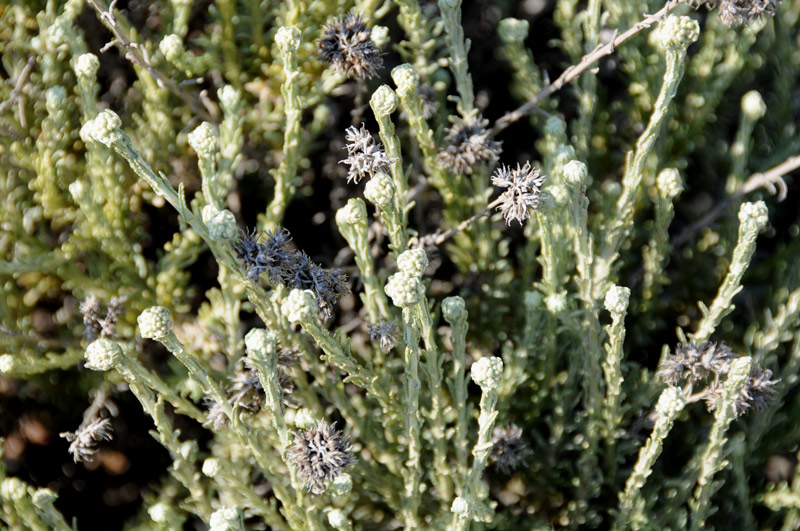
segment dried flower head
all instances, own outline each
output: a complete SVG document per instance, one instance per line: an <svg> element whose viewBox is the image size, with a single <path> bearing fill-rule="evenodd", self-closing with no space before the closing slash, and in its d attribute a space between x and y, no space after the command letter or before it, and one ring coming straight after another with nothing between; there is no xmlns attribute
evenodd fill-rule
<svg viewBox="0 0 800 531"><path fill-rule="evenodd" d="M345 147L348 152L348 157L338 162L349 165L347 181L358 184L362 178L373 175L380 171L386 171L393 160L388 158L381 144L376 142L362 123L361 129L352 126L347 129L345 137L348 143Z"/></svg>
<svg viewBox="0 0 800 531"><path fill-rule="evenodd" d="M727 374L731 361L734 357L732 350L724 343L706 342L698 346L692 343L677 345L674 354L670 354L664 361L658 372L658 376L666 383L670 385L676 385L683 377L691 384L697 383L712 373L716 377Z"/></svg>
<svg viewBox="0 0 800 531"><path fill-rule="evenodd" d="M72 455L75 462L91 462L98 450L97 443L101 441L110 441L113 437L113 433L111 421L106 418L95 418L90 421L82 423L75 432L65 432L59 433L60 437L64 438L71 443L68 450Z"/></svg>
<svg viewBox="0 0 800 531"><path fill-rule="evenodd" d="M490 460L502 473L507 474L524 463L527 458L532 454L532 451L522 439L522 430L514 424L510 424L507 428L494 428L492 435L493 448L490 456Z"/></svg>
<svg viewBox="0 0 800 531"><path fill-rule="evenodd" d="M764 16L774 16L776 8L781 2L781 0L691 0L687 3L696 9L703 5L709 10L719 7L718 16L719 20L724 24L729 27L734 24L747 24L757 20Z"/></svg>
<svg viewBox="0 0 800 531"><path fill-rule="evenodd" d="M354 460L351 454L351 445L341 432L335 429L335 424L331 425L321 419L315 426L295 433L293 445L289 448L288 455L300 478L304 483L307 489L314 494L320 494L324 493L329 482L344 471Z"/></svg>
<svg viewBox="0 0 800 531"><path fill-rule="evenodd" d="M214 431L218 431L227 425L228 417L222 405L209 397L204 397L204 402L208 407L206 421L202 424L207 427L211 427Z"/></svg>
<svg viewBox="0 0 800 531"><path fill-rule="evenodd" d="M510 226L512 221L518 221L521 225L524 220L528 219L530 210L538 207L542 184L544 183L545 176L540 174L538 169L533 167L527 161L524 166L513 169L504 165L497 169L491 178L493 185L506 189L499 198L500 203L497 209L502 211L506 223Z"/></svg>
<svg viewBox="0 0 800 531"><path fill-rule="evenodd" d="M322 28L322 33L318 41L321 58L330 64L334 71L359 79L373 78L383 63L378 47L371 37L371 29L363 21L360 15L351 12L346 15L335 18Z"/></svg>
<svg viewBox="0 0 800 531"><path fill-rule="evenodd" d="M395 345L397 341L397 325L396 321L387 322L387 321L382 320L376 325L369 323L366 325L369 332L370 339L373 341L378 341L381 349L384 353L388 353Z"/></svg>
<svg viewBox="0 0 800 531"><path fill-rule="evenodd" d="M117 337L116 326L119 316L124 308L123 304L126 299L125 297L112 297L109 303L104 317L102 314L102 305L98 297L93 294L89 294L81 303L79 308L83 316L83 320L85 327L85 336L87 340L93 340L98 338L109 339Z"/></svg>
<svg viewBox="0 0 800 531"><path fill-rule="evenodd" d="M734 414L738 417L744 414L751 408L758 410L766 407L768 399L775 393L775 385L781 380L777 379L771 380L772 372L767 369L763 369L753 366L747 379L733 405ZM713 412L716 408L723 389L723 382L715 381L704 389L704 400L708 411Z"/></svg>
<svg viewBox="0 0 800 531"><path fill-rule="evenodd" d="M445 138L445 146L438 156L440 163L449 168L456 174L472 174L474 166L485 164L492 164L496 162L501 152L501 145L491 137L486 127L487 122L479 116L455 122L450 128Z"/></svg>
<svg viewBox="0 0 800 531"><path fill-rule="evenodd" d="M332 309L341 296L350 293L346 275L339 269L328 271L315 264L304 252L290 248L291 235L283 228L273 233L268 232L266 243L259 243L255 232L242 232L235 248L237 256L241 262L247 278L254 281L263 273L267 272L272 282L281 284L290 289L311 290L315 294L319 311L327 318L332 316Z"/></svg>

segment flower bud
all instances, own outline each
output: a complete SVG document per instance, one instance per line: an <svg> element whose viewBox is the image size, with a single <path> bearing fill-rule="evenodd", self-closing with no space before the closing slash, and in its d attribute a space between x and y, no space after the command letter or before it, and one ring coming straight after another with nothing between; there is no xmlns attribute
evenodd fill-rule
<svg viewBox="0 0 800 531"><path fill-rule="evenodd" d="M121 347L115 342L109 339L101 338L91 343L87 348L85 352L85 366L91 370L102 371L107 371L113 369L119 362L123 355Z"/></svg>
<svg viewBox="0 0 800 531"><path fill-rule="evenodd" d="M501 358L493 356L489 356L480 359L472 365L471 372L472 379L476 384L480 386L483 392L492 391L496 390L499 385L502 376L503 368L503 363Z"/></svg>
<svg viewBox="0 0 800 531"><path fill-rule="evenodd" d="M73 62L73 69L76 75L79 80L85 79L94 80L100 65L98 57L96 55L89 53L78 55Z"/></svg>
<svg viewBox="0 0 800 531"><path fill-rule="evenodd" d="M265 329L258 328L254 328L247 333L244 339L246 348L248 352L266 352L270 349L270 345L275 346L276 340L274 333Z"/></svg>
<svg viewBox="0 0 800 531"><path fill-rule="evenodd" d="M294 426L298 429L302 430L306 430L317 424L317 420L309 409L305 408L301 408L296 411L294 417Z"/></svg>
<svg viewBox="0 0 800 531"><path fill-rule="evenodd" d="M192 147L199 157L206 158L213 157L216 149L216 132L214 126L208 122L204 122L190 133L189 132L188 139L189 145Z"/></svg>
<svg viewBox="0 0 800 531"><path fill-rule="evenodd" d="M672 418L679 412L682 410L685 404L685 398L681 389L677 387L669 386L661 394L655 407L656 414L660 418Z"/></svg>
<svg viewBox="0 0 800 531"><path fill-rule="evenodd" d="M241 523L240 514L238 509L234 507L223 507L213 512L209 521L209 531L239 531L243 529Z"/></svg>
<svg viewBox="0 0 800 531"><path fill-rule="evenodd" d="M759 201L755 202L746 202L741 205L738 216L740 223L750 230L759 231L769 222L767 205L763 201Z"/></svg>
<svg viewBox="0 0 800 531"><path fill-rule="evenodd" d="M451 512L454 514L464 518L468 518L470 511L470 505L468 501L460 496L455 498L451 506Z"/></svg>
<svg viewBox="0 0 800 531"><path fill-rule="evenodd" d="M340 529L347 528L347 515L340 509L335 509L328 511L327 516L328 521L331 526L335 529Z"/></svg>
<svg viewBox="0 0 800 531"><path fill-rule="evenodd" d="M569 184L576 187L584 184L588 176L588 169L585 163L578 160L572 160L564 165L563 173L566 181Z"/></svg>
<svg viewBox="0 0 800 531"><path fill-rule="evenodd" d="M301 35L299 29L293 26L289 27L281 27L277 32L275 36L275 41L282 53L296 52L301 43Z"/></svg>
<svg viewBox="0 0 800 531"><path fill-rule="evenodd" d="M226 209L219 211L212 205L207 205L203 208L202 217L204 222L208 228L210 238L215 241L233 240L237 238L238 232L238 227L233 213Z"/></svg>
<svg viewBox="0 0 800 531"><path fill-rule="evenodd" d="M685 51L688 46L695 42L699 37L700 32L699 25L694 19L686 16L678 16L670 15L659 25L657 36L657 43L662 50L673 49Z"/></svg>
<svg viewBox="0 0 800 531"><path fill-rule="evenodd" d="M549 312L554 313L559 313L565 311L567 307L567 299L566 292L562 291L562 292L555 293L548 295L545 299L545 305Z"/></svg>
<svg viewBox="0 0 800 531"><path fill-rule="evenodd" d="M17 364L15 359L13 355L9 354L0 355L0 374L7 374L12 372Z"/></svg>
<svg viewBox="0 0 800 531"><path fill-rule="evenodd" d="M752 121L756 121L762 118L765 114L767 109L764 101L759 92L755 90L751 90L744 95L741 100L741 107L744 114Z"/></svg>
<svg viewBox="0 0 800 531"><path fill-rule="evenodd" d="M168 34L159 42L159 49L167 60L172 63L180 61L185 52L184 44L180 36L173 34Z"/></svg>
<svg viewBox="0 0 800 531"><path fill-rule="evenodd" d="M364 195L368 200L386 212L391 207L394 194L394 188L392 180L390 176L383 172L378 172L365 184Z"/></svg>
<svg viewBox="0 0 800 531"><path fill-rule="evenodd" d="M121 130L121 121L118 115L110 110L104 110L93 119L86 122L82 127L80 131L81 138L85 141L93 140L110 147L116 142L120 140L123 134Z"/></svg>
<svg viewBox="0 0 800 531"><path fill-rule="evenodd" d="M367 214L366 207L362 199L353 198L348 200L347 204L339 209L336 214L335 218L338 225L366 225L367 221Z"/></svg>
<svg viewBox="0 0 800 531"><path fill-rule="evenodd" d="M381 85L373 94L370 100L370 105L377 117L385 117L390 115L396 110L398 102L397 96L393 90L387 85Z"/></svg>
<svg viewBox="0 0 800 531"><path fill-rule="evenodd" d="M379 49L384 46L390 42L389 32L389 28L385 26L377 25L371 29L370 38Z"/></svg>
<svg viewBox="0 0 800 531"><path fill-rule="evenodd" d="M230 112L236 108L241 101L241 93L234 87L230 85L225 85L218 90L217 93L223 111Z"/></svg>
<svg viewBox="0 0 800 531"><path fill-rule="evenodd" d="M413 277L421 278L429 264L426 252L420 248L413 249L409 249L398 256L397 263L399 271Z"/></svg>
<svg viewBox="0 0 800 531"><path fill-rule="evenodd" d="M171 513L173 512L170 506L166 503L162 502L158 502L149 507L147 511L152 521L158 524L167 524L171 519Z"/></svg>
<svg viewBox="0 0 800 531"><path fill-rule="evenodd" d="M6 477L0 484L0 497L6 500L13 501L20 501L26 498L27 494L27 484L21 480L15 477Z"/></svg>
<svg viewBox="0 0 800 531"><path fill-rule="evenodd" d="M512 18L507 18L500 21L498 27L498 33L500 37L504 42L513 43L522 43L527 39L529 32L529 21Z"/></svg>
<svg viewBox="0 0 800 531"><path fill-rule="evenodd" d="M38 508L43 509L47 509L58 499L58 495L55 492L48 488L38 488L34 493L32 497L33 504Z"/></svg>
<svg viewBox="0 0 800 531"><path fill-rule="evenodd" d="M202 473L208 477L213 478L219 473L220 469L220 464L217 458L210 457L204 460L202 467Z"/></svg>
<svg viewBox="0 0 800 531"><path fill-rule="evenodd" d="M142 337L155 340L160 341L169 336L172 331L173 323L170 312L167 308L160 306L153 306L143 311L137 319Z"/></svg>
<svg viewBox="0 0 800 531"><path fill-rule="evenodd" d="M411 276L401 271L391 276L390 276L384 290L387 295L392 298L394 305L403 308L410 307L422 301L424 296L424 288L418 277Z"/></svg>
<svg viewBox="0 0 800 531"><path fill-rule="evenodd" d="M442 314L445 320L452 325L460 324L467 319L467 313L464 299L458 296L451 297L448 297L441 302Z"/></svg>
<svg viewBox="0 0 800 531"><path fill-rule="evenodd" d="M315 316L317 307L315 295L312 291L308 290L293 289L288 296L283 302L281 308L282 313L290 322L303 324L312 322Z"/></svg>
<svg viewBox="0 0 800 531"><path fill-rule="evenodd" d="M659 173L656 180L657 189L660 196L665 199L674 199L682 193L683 189L683 184L678 170L671 168L666 168Z"/></svg>
<svg viewBox="0 0 800 531"><path fill-rule="evenodd" d="M604 300L604 306L610 313L619 315L623 314L627 311L630 295L630 290L629 288L613 285L606 293Z"/></svg>
<svg viewBox="0 0 800 531"><path fill-rule="evenodd" d="M352 489L353 483L351 475L346 472L342 472L334 477L328 485L327 489L333 496L344 497L349 495Z"/></svg>
<svg viewBox="0 0 800 531"><path fill-rule="evenodd" d="M408 64L403 64L394 68L391 73L391 76L397 87L397 92L402 98L416 91L419 84L419 75L412 65Z"/></svg>

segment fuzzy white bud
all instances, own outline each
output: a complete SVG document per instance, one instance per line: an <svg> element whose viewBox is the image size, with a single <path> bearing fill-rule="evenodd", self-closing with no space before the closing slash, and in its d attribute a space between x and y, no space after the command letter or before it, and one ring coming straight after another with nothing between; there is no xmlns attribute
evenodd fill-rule
<svg viewBox="0 0 800 531"><path fill-rule="evenodd" d="M454 325L465 321L467 317L467 313L464 299L458 296L445 298L441 303L442 315L447 322Z"/></svg>
<svg viewBox="0 0 800 531"><path fill-rule="evenodd" d="M209 522L209 531L238 531L243 529L241 523L239 510L234 507L223 507L212 513Z"/></svg>
<svg viewBox="0 0 800 531"><path fill-rule="evenodd" d="M391 76L397 87L397 93L402 97L414 92L417 88L419 84L419 75L412 65L408 64L403 64L394 68L391 73Z"/></svg>
<svg viewBox="0 0 800 531"><path fill-rule="evenodd" d="M215 477L219 473L220 469L220 464L218 459L212 457L204 460L202 467L202 471L204 475L211 478Z"/></svg>
<svg viewBox="0 0 800 531"><path fill-rule="evenodd" d="M172 510L169 505L163 502L158 502L148 508L147 511L151 519L155 523L162 524L166 524L170 519L170 514Z"/></svg>
<svg viewBox="0 0 800 531"><path fill-rule="evenodd" d="M5 374L12 372L16 366L16 361L13 355L9 354L0 355L0 373Z"/></svg>
<svg viewBox="0 0 800 531"><path fill-rule="evenodd" d="M768 213L768 209L764 201L759 201L755 202L747 202L742 204L739 211L738 216L740 223L751 230L759 231L769 222Z"/></svg>
<svg viewBox="0 0 800 531"><path fill-rule="evenodd" d="M403 308L412 306L422 301L424 296L424 287L418 278L401 271L391 276L390 276L384 290L387 295L392 298L394 305Z"/></svg>
<svg viewBox="0 0 800 531"><path fill-rule="evenodd" d="M98 57L96 55L89 53L78 55L73 64L73 69L77 77L81 80L81 78L94 80L100 65Z"/></svg>
<svg viewBox="0 0 800 531"><path fill-rule="evenodd" d="M679 412L682 410L685 404L685 398L681 389L677 387L669 386L661 394L655 407L656 414L661 418L672 418Z"/></svg>
<svg viewBox="0 0 800 531"><path fill-rule="evenodd" d="M248 352L267 352L271 344L273 345L277 342L274 333L265 329L258 328L254 328L247 333L244 339L246 348Z"/></svg>
<svg viewBox="0 0 800 531"><path fill-rule="evenodd" d="M293 289L288 296L283 302L281 308L282 313L290 322L302 324L312 322L315 316L317 307L315 295L312 291L308 290Z"/></svg>
<svg viewBox="0 0 800 531"><path fill-rule="evenodd" d="M171 62L175 62L180 60L185 51L183 42L180 36L173 34L169 34L164 37L159 44L159 49L166 59Z"/></svg>
<svg viewBox="0 0 800 531"><path fill-rule="evenodd" d="M656 184L660 197L667 199L674 199L682 193L683 189L683 184L678 170L673 168L666 168L659 173L656 180Z"/></svg>
<svg viewBox="0 0 800 531"><path fill-rule="evenodd" d="M302 430L306 430L317 424L317 420L309 409L305 408L301 408L298 410L296 410L294 417L294 426L298 429Z"/></svg>
<svg viewBox="0 0 800 531"><path fill-rule="evenodd" d="M451 511L452 513L461 517L466 518L469 516L470 509L470 505L468 501L463 497L460 496L455 498L451 506Z"/></svg>
<svg viewBox="0 0 800 531"><path fill-rule="evenodd" d="M559 313L564 311L567 307L567 299L566 292L562 291L562 292L555 293L548 295L545 299L545 305L549 312L554 313Z"/></svg>
<svg viewBox="0 0 800 531"><path fill-rule="evenodd" d="M670 15L661 23L657 30L657 43L663 50L672 49L685 49L699 38L700 30L698 22L690 17L684 16L676 16Z"/></svg>
<svg viewBox="0 0 800 531"><path fill-rule="evenodd" d="M507 18L500 21L498 27L498 33L501 39L505 42L511 42L522 43L527 39L529 32L529 21L512 18Z"/></svg>
<svg viewBox="0 0 800 531"><path fill-rule="evenodd" d="M623 314L627 311L630 295L630 290L629 288L613 285L606 293L604 300L604 306L611 314Z"/></svg>
<svg viewBox="0 0 800 531"><path fill-rule="evenodd" d="M368 200L386 212L391 205L394 194L394 188L392 180L390 176L383 172L378 172L365 184L364 195Z"/></svg>
<svg viewBox="0 0 800 531"><path fill-rule="evenodd" d="M234 87L230 85L225 85L216 92L223 110L231 110L236 108L241 101L241 93Z"/></svg>
<svg viewBox="0 0 800 531"><path fill-rule="evenodd" d="M377 117L383 117L388 116L394 112L397 108L398 102L398 98L394 91L387 85L381 85L373 94L370 100L370 104Z"/></svg>
<svg viewBox="0 0 800 531"><path fill-rule="evenodd" d="M91 343L87 348L84 355L86 360L85 365L88 369L99 371L107 371L113 369L119 362L123 355L121 347L115 342L109 339L101 338Z"/></svg>
<svg viewBox="0 0 800 531"><path fill-rule="evenodd" d="M741 108L744 114L752 121L756 121L762 118L765 114L767 109L764 101L759 92L755 90L751 90L744 95L741 100Z"/></svg>
<svg viewBox="0 0 800 531"><path fill-rule="evenodd" d="M216 132L214 126L208 122L204 122L192 131L188 136L188 140L189 144L200 157L213 157L216 147Z"/></svg>
<svg viewBox="0 0 800 531"><path fill-rule="evenodd" d="M15 477L6 477L0 484L0 497L6 500L13 501L21 501L27 497L27 486L25 482Z"/></svg>
<svg viewBox="0 0 800 531"><path fill-rule="evenodd" d="M480 386L483 392L492 391L496 390L499 385L502 376L503 368L503 363L501 358L493 356L489 356L480 359L472 365L471 372L472 379L476 384Z"/></svg>
<svg viewBox="0 0 800 531"><path fill-rule="evenodd" d="M335 529L339 529L346 528L347 524L347 515L340 509L335 509L328 511L327 516L328 521L331 526Z"/></svg>
<svg viewBox="0 0 800 531"><path fill-rule="evenodd" d="M123 134L121 130L121 121L118 115L110 110L104 110L93 119L86 122L82 127L80 131L80 136L85 142L91 140L99 142L110 148L116 142L120 140Z"/></svg>
<svg viewBox="0 0 800 531"><path fill-rule="evenodd" d="M292 52L296 52L301 43L301 34L297 27L281 27L277 32L275 36L275 41L282 53Z"/></svg>
<svg viewBox="0 0 800 531"><path fill-rule="evenodd" d="M162 306L154 306L145 310L138 316L137 321L140 329L140 333L143 338L152 339L158 341L162 340L169 336L172 331L173 325L173 321L169 310Z"/></svg>
<svg viewBox="0 0 800 531"><path fill-rule="evenodd" d="M207 205L203 208L202 217L204 222L208 228L210 238L214 241L234 240L238 234L238 227L233 213L226 209L219 211L212 205Z"/></svg>
<svg viewBox="0 0 800 531"><path fill-rule="evenodd" d="M337 210L335 218L338 225L365 225L367 222L367 214L366 207L362 199L355 198L349 199L346 205Z"/></svg>
<svg viewBox="0 0 800 531"><path fill-rule="evenodd" d="M398 256L397 260L397 264L399 271L410 276L421 278L429 264L426 252L422 249L417 248L415 249L409 249Z"/></svg>
<svg viewBox="0 0 800 531"><path fill-rule="evenodd" d="M585 163L577 160L570 160L564 167L563 172L566 182L573 186L580 186L585 182L588 176L588 169Z"/></svg>
<svg viewBox="0 0 800 531"><path fill-rule="evenodd" d="M375 44L379 48L383 47L390 42L389 32L389 28L385 26L377 25L371 29L370 38Z"/></svg>

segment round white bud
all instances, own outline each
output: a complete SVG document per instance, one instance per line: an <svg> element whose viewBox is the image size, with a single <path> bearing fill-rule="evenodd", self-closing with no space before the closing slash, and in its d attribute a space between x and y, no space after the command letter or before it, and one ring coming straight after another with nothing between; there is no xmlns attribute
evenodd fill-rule
<svg viewBox="0 0 800 531"><path fill-rule="evenodd" d="M331 526L335 529L339 529L346 528L348 520L347 519L347 515L340 509L335 509L328 511L327 516L328 521Z"/></svg>
<svg viewBox="0 0 800 531"><path fill-rule="evenodd" d="M351 198L346 205L337 210L335 218L338 225L361 225L366 226L367 220L367 213L365 203L360 198Z"/></svg>
<svg viewBox="0 0 800 531"><path fill-rule="evenodd" d="M502 376L503 368L503 362L501 358L493 356L489 356L480 359L473 364L471 368L471 376L473 381L480 386L483 392L492 391L496 390L499 385Z"/></svg>
<svg viewBox="0 0 800 531"><path fill-rule="evenodd" d="M169 310L162 306L154 306L145 310L138 316L137 321L140 329L140 333L143 338L152 339L158 341L162 340L169 336L172 331L173 325L173 321Z"/></svg>
<svg viewBox="0 0 800 531"><path fill-rule="evenodd" d="M385 26L377 25L371 29L370 38L375 44L379 48L384 46L390 42L389 32L389 28Z"/></svg>
<svg viewBox="0 0 800 531"><path fill-rule="evenodd" d="M302 324L312 322L315 316L317 308L316 299L314 293L308 290L293 289L288 296L282 303L281 310L283 314L290 322Z"/></svg>
<svg viewBox="0 0 800 531"><path fill-rule="evenodd" d="M238 531L242 529L241 524L239 510L234 507L223 507L212 513L212 514L209 520L209 531Z"/></svg>
<svg viewBox="0 0 800 531"><path fill-rule="evenodd" d="M202 214L203 220L207 226L211 240L216 241L233 240L237 238L238 232L238 227L233 213L226 209L219 211L211 205L206 205L203 210Z"/></svg>
<svg viewBox="0 0 800 531"><path fill-rule="evenodd" d="M655 409L657 416L661 418L667 417L672 418L679 412L682 410L685 404L685 398L681 389L677 387L671 386L663 390L658 400Z"/></svg>
<svg viewBox="0 0 800 531"><path fill-rule="evenodd" d="M684 50L699 38L700 30L698 22L690 17L670 15L661 23L657 30L657 43L663 50L672 49L680 49Z"/></svg>
<svg viewBox="0 0 800 531"><path fill-rule="evenodd" d="M247 351L258 352L267 352L270 348L270 344L274 345L276 342L276 338L273 332L259 328L254 328L249 331L244 338Z"/></svg>
<svg viewBox="0 0 800 531"><path fill-rule="evenodd" d="M403 308L410 307L421 302L424 296L424 288L419 278L412 276L401 271L391 276L390 276L384 290L387 295L392 298L394 305Z"/></svg>
<svg viewBox="0 0 800 531"><path fill-rule="evenodd" d="M187 135L189 144L200 157L213 157L216 147L216 132L214 126L208 122L204 122Z"/></svg>
<svg viewBox="0 0 800 531"><path fill-rule="evenodd" d="M117 141L121 139L122 133L121 128L121 121L118 115L110 110L104 110L93 119L86 122L82 127L80 131L81 138L85 141L91 140L99 142L109 147Z"/></svg>
<svg viewBox="0 0 800 531"><path fill-rule="evenodd" d="M467 318L467 313L464 299L458 296L452 296L454 297L449 297L443 300L441 304L442 314L445 320L452 325L463 323Z"/></svg>
<svg viewBox="0 0 800 531"><path fill-rule="evenodd" d="M572 160L564 166L563 172L566 182L573 186L580 186L585 182L588 176L588 169L585 163L577 160Z"/></svg>
<svg viewBox="0 0 800 531"><path fill-rule="evenodd" d="M673 168L666 168L659 173L656 180L656 185L660 196L665 199L674 199L682 193L683 189L683 184L678 170Z"/></svg>
<svg viewBox="0 0 800 531"><path fill-rule="evenodd" d="M327 490L331 495L341 497L348 496L352 490L353 482L351 475L345 472L342 472L333 478L328 485Z"/></svg>
<svg viewBox="0 0 800 531"><path fill-rule="evenodd" d="M545 305L549 312L554 313L559 313L565 311L567 307L567 299L566 292L562 291L560 292L551 294L545 297Z"/></svg>
<svg viewBox="0 0 800 531"><path fill-rule="evenodd" d="M220 464L217 458L210 457L204 460L202 467L202 471L204 475L211 478L215 477L219 473L220 469Z"/></svg>
<svg viewBox="0 0 800 531"><path fill-rule="evenodd" d="M393 182L390 176L383 172L378 172L365 184L364 195L367 199L380 208L385 211L391 207L394 194L394 187Z"/></svg>
<svg viewBox="0 0 800 531"><path fill-rule="evenodd" d="M15 477L7 477L0 484L0 496L6 500L15 501L21 501L27 497L27 486L25 482Z"/></svg>
<svg viewBox="0 0 800 531"><path fill-rule="evenodd" d="M14 356L10 354L4 354L0 356L0 373L6 374L12 372L16 366L16 362Z"/></svg>
<svg viewBox="0 0 800 531"><path fill-rule="evenodd" d="M169 522L172 510L169 505L163 502L157 502L148 508L147 511L151 519L154 523L165 524Z"/></svg>
<svg viewBox="0 0 800 531"><path fill-rule="evenodd" d="M511 42L522 43L527 39L529 32L529 21L512 18L507 18L500 21L498 27L498 33L501 39L506 42Z"/></svg>
<svg viewBox="0 0 800 531"><path fill-rule="evenodd" d="M73 65L73 69L77 77L80 78L94 80L100 65L98 57L96 55L89 53L78 55L74 60Z"/></svg>
<svg viewBox="0 0 800 531"><path fill-rule="evenodd" d="M293 26L291 27L281 27L277 32L275 36L275 41L282 53L294 52L298 49L301 43L301 35L299 29Z"/></svg>
<svg viewBox="0 0 800 531"><path fill-rule="evenodd" d="M174 34L168 34L159 42L159 49L166 59L171 62L178 61L185 52L184 45L181 37Z"/></svg>
<svg viewBox="0 0 800 531"><path fill-rule="evenodd" d="M409 249L398 256L397 260L397 264L399 271L413 277L421 278L429 264L426 252L420 248L416 248L414 249Z"/></svg>
<svg viewBox="0 0 800 531"><path fill-rule="evenodd" d="M630 295L630 290L629 288L613 285L606 293L604 300L604 307L613 314L623 314L627 311Z"/></svg>
<svg viewBox="0 0 800 531"><path fill-rule="evenodd" d="M115 342L109 339L101 338L91 343L87 348L85 352L85 366L91 370L102 371L107 371L113 369L119 362L123 355L121 347Z"/></svg>
<svg viewBox="0 0 800 531"><path fill-rule="evenodd" d="M408 64L402 64L392 69L391 76L397 87L397 93L402 97L412 93L416 90L419 84L419 75L412 65Z"/></svg>
<svg viewBox="0 0 800 531"><path fill-rule="evenodd" d="M755 90L751 90L744 95L741 100L741 108L745 115L752 121L756 121L762 118L766 113L766 105L762 97L759 92Z"/></svg>
<svg viewBox="0 0 800 531"><path fill-rule="evenodd" d="M234 87L230 85L225 85L216 92L223 110L229 111L235 109L241 101L241 93Z"/></svg>
<svg viewBox="0 0 800 531"><path fill-rule="evenodd" d="M741 205L738 216L740 223L746 226L750 226L752 230L760 231L769 221L768 214L768 209L764 201L758 201L756 202L746 202Z"/></svg>
<svg viewBox="0 0 800 531"><path fill-rule="evenodd" d="M294 426L298 429L302 430L306 430L317 424L317 420L309 409L305 408L301 408L298 410L296 410L294 417Z"/></svg>
<svg viewBox="0 0 800 531"><path fill-rule="evenodd" d="M390 115L397 109L398 101L397 95L395 93L388 85L381 85L373 94L370 100L370 104L377 117L384 117Z"/></svg>
<svg viewBox="0 0 800 531"><path fill-rule="evenodd" d="M470 511L470 505L468 501L463 497L460 496L455 498L451 506L451 512L454 514L464 518L468 518Z"/></svg>
<svg viewBox="0 0 800 531"><path fill-rule="evenodd" d="M45 509L49 506L53 504L58 498L58 496L55 492L48 488L40 488L35 491L32 497L33 504L38 508Z"/></svg>

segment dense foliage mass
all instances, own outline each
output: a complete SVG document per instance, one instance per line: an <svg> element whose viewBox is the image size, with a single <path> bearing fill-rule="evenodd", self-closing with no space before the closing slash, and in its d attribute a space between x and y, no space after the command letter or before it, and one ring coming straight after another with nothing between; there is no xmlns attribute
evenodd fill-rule
<svg viewBox="0 0 800 531"><path fill-rule="evenodd" d="M800 0L651 0L414 1L116 0L0 1L0 434L0 522L12 529L695 529L800 527L800 395L800 228L792 173L800 166Z"/></svg>

